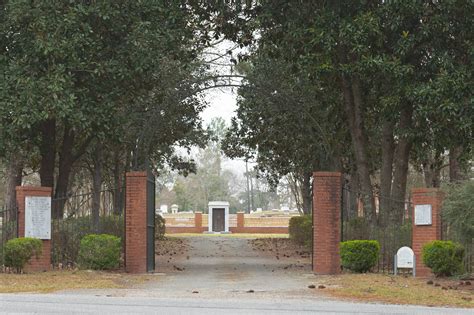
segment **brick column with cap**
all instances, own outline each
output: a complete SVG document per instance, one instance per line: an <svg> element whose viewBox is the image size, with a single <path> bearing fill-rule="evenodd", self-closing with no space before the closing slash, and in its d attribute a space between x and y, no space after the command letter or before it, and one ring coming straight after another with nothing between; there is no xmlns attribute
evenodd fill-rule
<svg viewBox="0 0 474 315"><path fill-rule="evenodd" d="M16 198L18 209L18 237L25 237L25 207L26 209L25 199L27 196L36 197L52 197L52 187L21 186L16 186ZM25 272L31 272L46 271L51 269L51 240L42 240L42 253L37 256L33 256L25 268Z"/></svg>
<svg viewBox="0 0 474 315"><path fill-rule="evenodd" d="M147 172L128 172L126 175L126 191L125 230L125 268L126 272L135 273L146 273L147 259L146 247L147 241L147 193Z"/></svg>
<svg viewBox="0 0 474 315"><path fill-rule="evenodd" d="M196 233L201 233L202 231L202 212L195 212L194 216L196 217L194 219L195 223Z"/></svg>
<svg viewBox="0 0 474 315"><path fill-rule="evenodd" d="M442 191L436 188L417 188L412 190L413 213L412 248L415 254L416 260L416 276L425 277L432 275L431 270L423 264L421 254L423 245L431 241L440 240L442 227L441 220L441 207L443 199L443 195ZM427 225L417 225L415 221L415 207L422 205L431 205L431 224Z"/></svg>
<svg viewBox="0 0 474 315"><path fill-rule="evenodd" d="M242 229L243 230L245 223L245 213L243 212L237 212L237 227L238 229Z"/></svg>
<svg viewBox="0 0 474 315"><path fill-rule="evenodd" d="M341 217L342 175L338 172L315 172L313 175L313 266L313 272L319 274L335 274L340 272L340 264L339 245L341 238Z"/></svg>

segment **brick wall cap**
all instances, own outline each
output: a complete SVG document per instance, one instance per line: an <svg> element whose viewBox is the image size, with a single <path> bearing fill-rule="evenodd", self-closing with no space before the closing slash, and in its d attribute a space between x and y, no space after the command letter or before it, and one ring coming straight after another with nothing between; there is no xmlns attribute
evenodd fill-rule
<svg viewBox="0 0 474 315"><path fill-rule="evenodd" d="M202 212L200 211L197 211L193 213L197 214L202 214Z"/></svg>
<svg viewBox="0 0 474 315"><path fill-rule="evenodd" d="M319 172L313 172L313 177L341 177L342 175L342 173L340 172L321 172L317 171Z"/></svg>
<svg viewBox="0 0 474 315"><path fill-rule="evenodd" d="M147 177L147 172L141 171L131 171L133 172L128 172L126 173L126 177Z"/></svg>
<svg viewBox="0 0 474 315"><path fill-rule="evenodd" d="M45 192L52 193L52 187L33 186L17 186L15 187L16 191L31 192Z"/></svg>
<svg viewBox="0 0 474 315"><path fill-rule="evenodd" d="M237 214L244 214L246 213L242 211L238 211L240 212L237 212Z"/></svg>

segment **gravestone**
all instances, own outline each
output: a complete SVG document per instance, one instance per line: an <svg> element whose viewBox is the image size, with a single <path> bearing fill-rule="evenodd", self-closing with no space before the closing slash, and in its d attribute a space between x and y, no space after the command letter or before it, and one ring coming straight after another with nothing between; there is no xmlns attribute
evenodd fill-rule
<svg viewBox="0 0 474 315"><path fill-rule="evenodd" d="M168 205L161 205L160 208L161 213L168 213Z"/></svg>
<svg viewBox="0 0 474 315"><path fill-rule="evenodd" d="M409 247L405 246L400 248L397 252L394 259L394 272L395 276L398 272L398 269L412 269L413 276L417 275L416 274L415 261L415 256L413 250Z"/></svg>
<svg viewBox="0 0 474 315"><path fill-rule="evenodd" d="M178 206L177 204L173 204L172 206L171 204L171 213L174 214L178 213Z"/></svg>

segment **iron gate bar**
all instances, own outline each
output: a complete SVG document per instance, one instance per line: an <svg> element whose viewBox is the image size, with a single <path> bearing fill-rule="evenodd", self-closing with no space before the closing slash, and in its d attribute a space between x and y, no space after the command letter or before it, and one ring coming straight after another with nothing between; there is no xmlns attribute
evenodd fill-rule
<svg viewBox="0 0 474 315"><path fill-rule="evenodd" d="M147 173L147 209L147 232L146 239L147 263L147 272L154 272L155 268L155 178L151 171L148 170Z"/></svg>

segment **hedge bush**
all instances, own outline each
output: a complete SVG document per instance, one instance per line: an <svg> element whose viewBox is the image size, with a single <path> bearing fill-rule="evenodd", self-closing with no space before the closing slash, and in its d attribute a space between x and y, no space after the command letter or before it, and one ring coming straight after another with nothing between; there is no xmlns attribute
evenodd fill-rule
<svg viewBox="0 0 474 315"><path fill-rule="evenodd" d="M431 269L436 276L450 276L456 274L461 273L463 269L463 264L464 248L460 244L449 241L441 241L437 240L425 244L422 249L422 259L424 264Z"/></svg>
<svg viewBox="0 0 474 315"><path fill-rule="evenodd" d="M91 234L108 234L117 236L123 240L124 228L124 217L115 215L101 216L99 219L99 233L93 230L92 218L89 214L88 216L74 217L63 219L53 221L52 234L52 241L54 245L52 251L52 257L53 263L56 267L60 264L64 266L74 266L77 264L79 255L80 243L84 236Z"/></svg>
<svg viewBox="0 0 474 315"><path fill-rule="evenodd" d="M378 241L372 240L353 240L349 241L341 242L340 247L340 253L341 261L343 268L350 270L355 272L362 273L366 272L373 268L377 263L379 257L380 249L380 245Z"/></svg>
<svg viewBox="0 0 474 315"><path fill-rule="evenodd" d="M312 243L312 215L305 215L303 216L296 216L292 217L289 221L289 237L297 243L305 246L310 247Z"/></svg>
<svg viewBox="0 0 474 315"><path fill-rule="evenodd" d="M12 239L7 242L4 247L4 263L6 267L10 267L15 269L19 273L23 270L25 266L28 262L34 255L38 256L42 250L42 242L40 239L32 238L24 237L26 238L18 238Z"/></svg>
<svg viewBox="0 0 474 315"><path fill-rule="evenodd" d="M121 239L115 236L106 234L90 234L81 239L79 253L79 264L80 268L87 269L101 270L118 268L120 262L121 246Z"/></svg>
<svg viewBox="0 0 474 315"><path fill-rule="evenodd" d="M165 234L165 220L161 215L157 214L155 214L155 239L163 239Z"/></svg>

